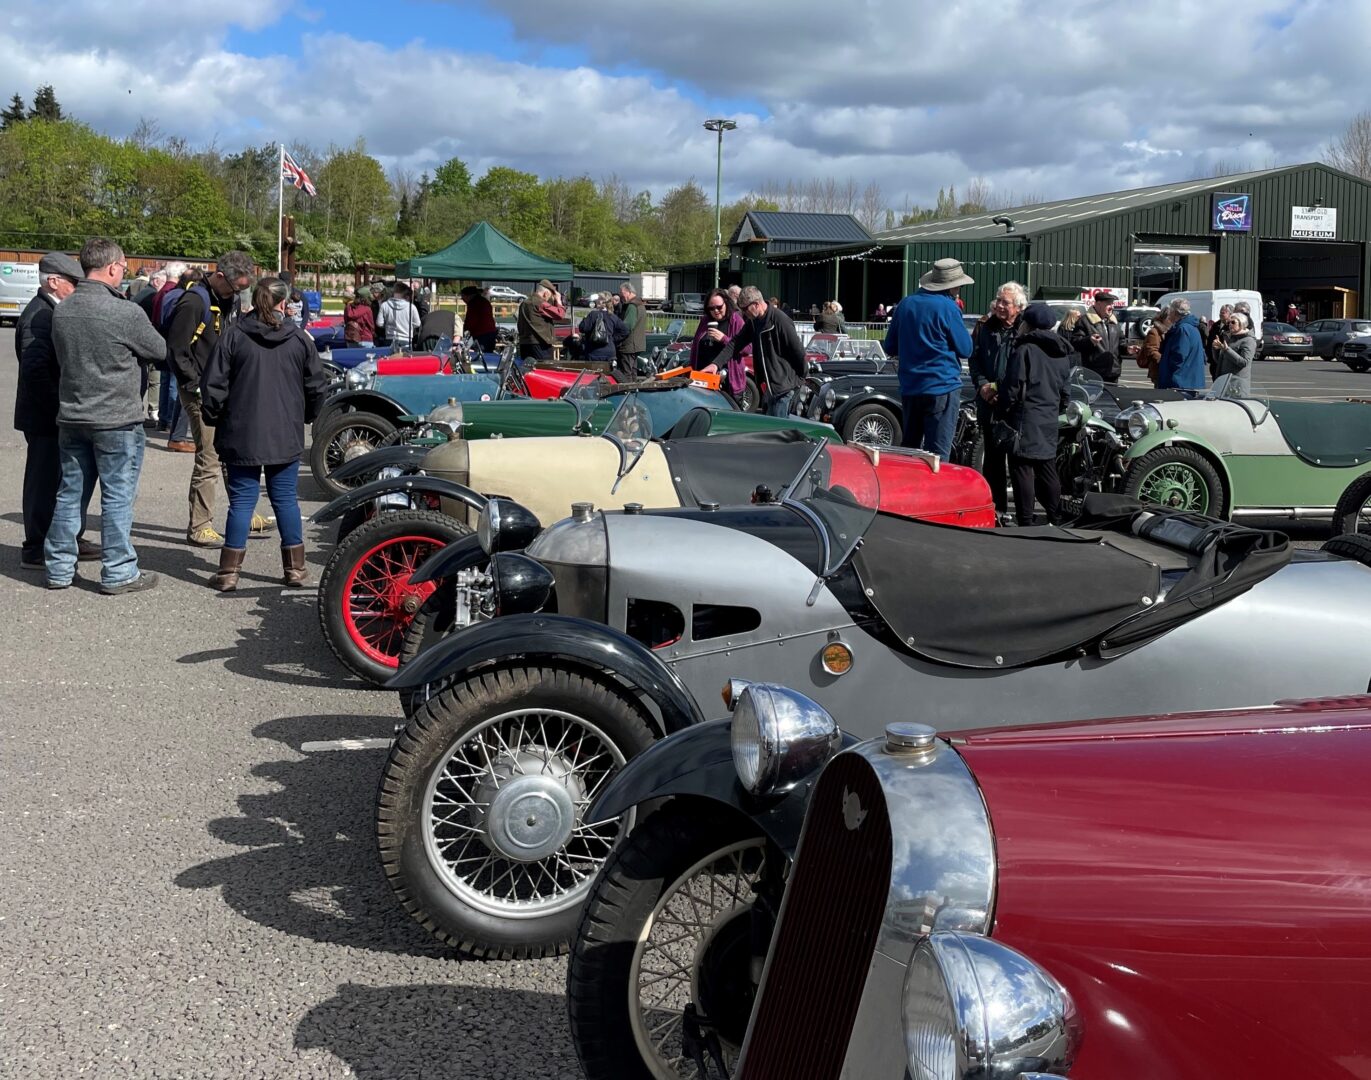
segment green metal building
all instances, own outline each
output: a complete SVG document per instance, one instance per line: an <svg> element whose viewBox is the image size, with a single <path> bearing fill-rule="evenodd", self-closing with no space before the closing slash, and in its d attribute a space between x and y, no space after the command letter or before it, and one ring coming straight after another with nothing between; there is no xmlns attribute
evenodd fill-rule
<svg viewBox="0 0 1371 1080"><path fill-rule="evenodd" d="M1310 317L1371 316L1371 183L1322 164L1313 163L1038 204L956 219L913 224L877 234L872 241L768 258L777 294L799 310L836 296L851 321L882 303L889 305L916 288L919 276L938 258L957 257L977 283L961 292L968 311L986 311L999 283L1016 279L1038 298L1075 298L1092 289L1106 288L1125 294L1130 303L1145 303L1175 289L1256 288L1284 314L1286 303L1296 301Z"/></svg>

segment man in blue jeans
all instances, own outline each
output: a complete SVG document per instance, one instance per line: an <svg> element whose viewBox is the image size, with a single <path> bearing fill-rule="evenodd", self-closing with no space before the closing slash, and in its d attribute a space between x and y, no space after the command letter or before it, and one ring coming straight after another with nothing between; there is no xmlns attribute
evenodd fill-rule
<svg viewBox="0 0 1371 1080"><path fill-rule="evenodd" d="M82 248L78 259L86 276L53 313L53 343L60 368L57 417L61 483L44 547L47 588L67 589L74 579L78 554L77 540L93 481L100 481L102 536L101 592L111 596L154 588L158 575L140 571L130 535L145 445L139 366L166 358L167 345L140 308L117 292L128 264L120 247L106 238L92 238Z"/></svg>
<svg viewBox="0 0 1371 1080"><path fill-rule="evenodd" d="M891 317L883 349L897 360L903 407L903 446L934 452L945 461L949 457L954 439L963 379L961 364L974 350L956 299L960 286L975 283L964 271L960 262L951 258L939 260L920 279L920 289L900 301Z"/></svg>

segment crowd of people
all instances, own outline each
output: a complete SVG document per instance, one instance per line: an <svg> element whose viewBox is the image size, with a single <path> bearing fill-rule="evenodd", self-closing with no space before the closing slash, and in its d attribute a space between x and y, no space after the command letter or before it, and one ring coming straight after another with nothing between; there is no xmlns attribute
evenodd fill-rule
<svg viewBox="0 0 1371 1080"><path fill-rule="evenodd" d="M39 261L40 289L18 320L15 343L20 365L14 426L26 435L21 566L43 572L48 589L65 589L73 583L78 561L101 561L100 592L115 596L155 587L159 576L140 567L131 534L146 442L148 370L163 370L157 418L176 437L173 400L186 420L185 438L195 455L188 487L187 544L220 549L220 566L209 584L226 592L236 587L249 533L280 529L283 585L300 587L305 581L303 534L296 485L305 427L321 405L327 383L312 339L302 328L306 310L289 280L274 276L255 280L255 265L244 252L227 251L206 274L171 263L130 299L124 285L129 263L118 243L93 237L76 257L50 252ZM87 510L99 484L102 534L98 545L83 538ZM224 533L214 525L220 479L230 496ZM263 473L275 519L255 514Z"/></svg>

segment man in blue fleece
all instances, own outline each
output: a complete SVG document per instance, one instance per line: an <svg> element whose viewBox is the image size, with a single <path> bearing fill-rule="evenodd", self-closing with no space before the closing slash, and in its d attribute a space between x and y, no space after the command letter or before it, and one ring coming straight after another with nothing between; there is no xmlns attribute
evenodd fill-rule
<svg viewBox="0 0 1371 1080"><path fill-rule="evenodd" d="M1158 368L1158 388L1204 389L1205 385L1206 352L1197 319L1191 314L1189 300L1177 299L1169 305L1170 324L1164 338Z"/></svg>
<svg viewBox="0 0 1371 1080"><path fill-rule="evenodd" d="M886 353L897 358L903 409L903 446L936 453L943 461L949 457L955 433L962 383L962 360L971 356L974 347L956 299L959 287L975 283L964 271L958 259L940 259L920 279L920 289L900 301L891 317L884 345Z"/></svg>

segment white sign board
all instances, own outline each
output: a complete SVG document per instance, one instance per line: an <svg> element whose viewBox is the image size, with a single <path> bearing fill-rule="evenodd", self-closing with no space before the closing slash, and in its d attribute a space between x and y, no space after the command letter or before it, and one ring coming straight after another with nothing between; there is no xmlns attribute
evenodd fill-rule
<svg viewBox="0 0 1371 1080"><path fill-rule="evenodd" d="M1087 303L1093 303L1096 294L1105 292L1112 293L1116 299L1115 307L1126 307L1128 300L1128 289L1122 288L1098 287L1086 287L1081 290L1080 299Z"/></svg>
<svg viewBox="0 0 1371 1080"><path fill-rule="evenodd" d="M1336 239L1337 209L1330 207L1291 207L1291 238L1331 240Z"/></svg>

